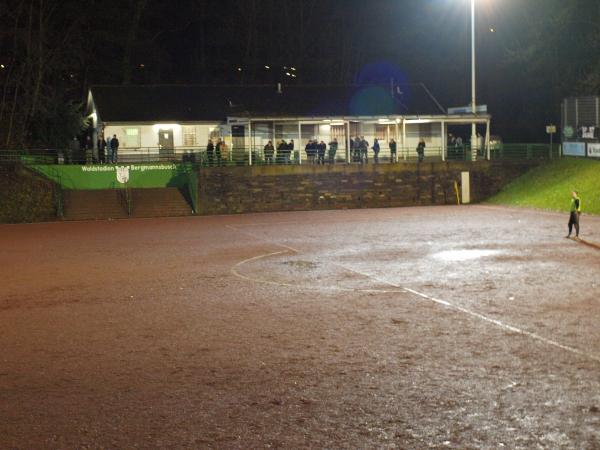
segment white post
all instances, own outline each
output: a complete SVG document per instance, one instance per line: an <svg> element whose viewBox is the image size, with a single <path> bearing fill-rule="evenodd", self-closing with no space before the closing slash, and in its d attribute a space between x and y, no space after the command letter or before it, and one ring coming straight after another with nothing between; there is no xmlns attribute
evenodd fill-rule
<svg viewBox="0 0 600 450"><path fill-rule="evenodd" d="M462 203L465 204L469 204L471 200L470 199L470 172L464 171L462 172L461 173L461 183L462 199Z"/></svg>
<svg viewBox="0 0 600 450"><path fill-rule="evenodd" d="M298 144L299 160L299 164L302 164L302 142L301 127L301 123L299 120L298 125Z"/></svg>
<svg viewBox="0 0 600 450"><path fill-rule="evenodd" d="M476 62L475 39L475 0L471 0L471 59L472 93L472 111L473 115L477 115L476 102ZM476 155L478 144L476 127L476 123L472 122L471 143L471 150L473 157L473 161L476 160Z"/></svg>
<svg viewBox="0 0 600 450"><path fill-rule="evenodd" d="M404 118L403 117L402 124L402 144L403 154L403 158L406 162L407 157L406 144L406 123Z"/></svg>
<svg viewBox="0 0 600 450"><path fill-rule="evenodd" d="M445 130L445 121L441 120L441 151L442 161L446 161L446 148L447 140Z"/></svg>
<svg viewBox="0 0 600 450"><path fill-rule="evenodd" d="M399 132L399 128L398 121L396 118L395 129L395 133L394 138L396 142L397 148L398 146L398 142L400 139ZM392 162L396 163L398 157L396 152L396 161L392 161Z"/></svg>
<svg viewBox="0 0 600 450"><path fill-rule="evenodd" d="M248 126L250 140L249 157L249 166L252 166L252 158L253 142L252 125L250 120L249 123L249 128Z"/></svg>
<svg viewBox="0 0 600 450"><path fill-rule="evenodd" d="M486 136L485 140L486 154L486 158L488 161L491 160L490 138L490 120L486 120Z"/></svg>
<svg viewBox="0 0 600 450"><path fill-rule="evenodd" d="M351 141L350 132L350 122L346 120L346 140L345 144L346 148L346 163L347 165L350 161L350 139Z"/></svg>

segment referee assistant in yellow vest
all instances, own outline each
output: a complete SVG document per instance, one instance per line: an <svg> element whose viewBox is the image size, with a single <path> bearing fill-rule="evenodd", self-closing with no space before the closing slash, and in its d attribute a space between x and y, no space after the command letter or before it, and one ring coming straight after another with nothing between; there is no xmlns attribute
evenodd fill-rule
<svg viewBox="0 0 600 450"><path fill-rule="evenodd" d="M580 226L581 202L577 192L573 190L571 200L570 213L569 224L568 222L569 233L566 237L570 239L573 227L574 225L576 233L575 239L579 238Z"/></svg>

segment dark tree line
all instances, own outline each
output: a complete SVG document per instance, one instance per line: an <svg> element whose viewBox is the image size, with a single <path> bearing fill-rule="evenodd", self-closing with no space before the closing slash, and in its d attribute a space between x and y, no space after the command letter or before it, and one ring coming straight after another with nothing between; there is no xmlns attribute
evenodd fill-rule
<svg viewBox="0 0 600 450"><path fill-rule="evenodd" d="M445 106L457 106L470 101L468 1L386 0L181 0L170 2L154 0L90 0L86 2L71 0L1 0L0 5L0 147L42 147L61 146L82 129L82 106L88 87L93 84L136 84L167 83L235 84L275 83L338 84L357 82L387 82L393 77L400 81L425 82ZM498 132L510 139L539 139L543 123L556 120L560 99L567 94L598 94L600 81L600 3L595 0L493 0L478 3L478 96L481 103L489 103ZM364 72L375 61L386 61L398 69Z"/></svg>

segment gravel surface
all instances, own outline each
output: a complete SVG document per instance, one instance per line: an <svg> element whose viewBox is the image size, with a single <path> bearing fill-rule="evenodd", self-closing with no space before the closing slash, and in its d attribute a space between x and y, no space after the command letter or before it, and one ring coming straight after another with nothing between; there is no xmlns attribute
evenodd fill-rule
<svg viewBox="0 0 600 450"><path fill-rule="evenodd" d="M600 448L600 248L565 239L567 215L485 206L473 206L259 214L238 216L9 225L0 227L0 449L145 448L524 448ZM582 217L582 234L589 244L600 243L600 217Z"/></svg>

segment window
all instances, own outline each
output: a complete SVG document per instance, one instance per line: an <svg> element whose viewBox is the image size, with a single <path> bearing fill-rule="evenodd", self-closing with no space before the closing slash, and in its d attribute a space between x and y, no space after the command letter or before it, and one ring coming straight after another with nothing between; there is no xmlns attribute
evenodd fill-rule
<svg viewBox="0 0 600 450"><path fill-rule="evenodd" d="M433 130L432 123L422 123L420 124L419 125L419 132L420 138L421 138L427 143L431 143L432 141L432 134Z"/></svg>
<svg viewBox="0 0 600 450"><path fill-rule="evenodd" d="M358 122L350 122L350 137L353 138L360 135L360 123Z"/></svg>
<svg viewBox="0 0 600 450"><path fill-rule="evenodd" d="M388 126L386 125L381 125L379 124L375 126L375 138L381 141L387 141L387 136Z"/></svg>
<svg viewBox="0 0 600 450"><path fill-rule="evenodd" d="M275 140L278 141L284 139L284 126L280 124L276 124L274 127L275 131Z"/></svg>
<svg viewBox="0 0 600 450"><path fill-rule="evenodd" d="M214 141L221 137L220 128L218 127L213 127L209 128L209 139L213 140Z"/></svg>
<svg viewBox="0 0 600 450"><path fill-rule="evenodd" d="M196 140L196 127L194 126L184 126L182 127L183 131L183 145L186 146L195 146L197 141Z"/></svg>
<svg viewBox="0 0 600 450"><path fill-rule="evenodd" d="M125 143L124 147L131 148L140 148L141 144L140 128L125 128Z"/></svg>
<svg viewBox="0 0 600 450"><path fill-rule="evenodd" d="M302 124L301 127L301 137L303 142L307 141L310 139L315 139L317 135L317 129L315 125L313 124Z"/></svg>
<svg viewBox="0 0 600 450"><path fill-rule="evenodd" d="M332 125L331 128L331 139L335 138L340 142L344 142L345 140L345 125Z"/></svg>

